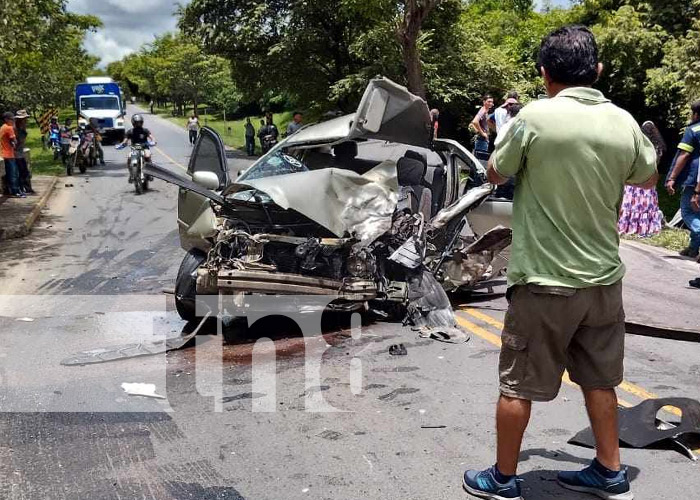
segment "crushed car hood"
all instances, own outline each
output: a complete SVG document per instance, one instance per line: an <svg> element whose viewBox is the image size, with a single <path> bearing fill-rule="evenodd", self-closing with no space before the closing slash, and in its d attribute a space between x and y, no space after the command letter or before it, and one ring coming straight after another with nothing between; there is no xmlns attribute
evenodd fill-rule
<svg viewBox="0 0 700 500"><path fill-rule="evenodd" d="M362 245L368 245L391 229L392 218L398 202L399 192L395 161L385 161L363 175L347 170L332 168L250 180L235 184L229 194L252 188L267 194L275 204L285 209L293 209L329 230L339 237L349 234L357 238Z"/></svg>

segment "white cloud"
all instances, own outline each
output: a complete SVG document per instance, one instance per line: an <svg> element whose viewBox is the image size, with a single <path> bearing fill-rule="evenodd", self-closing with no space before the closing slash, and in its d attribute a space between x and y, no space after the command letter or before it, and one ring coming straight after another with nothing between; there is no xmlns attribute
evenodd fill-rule
<svg viewBox="0 0 700 500"><path fill-rule="evenodd" d="M85 41L85 47L88 52L100 58L100 65L105 66L111 62L116 61L137 50L143 45L153 41L156 36L176 29L177 18L175 13L178 6L187 4L191 0L103 0L99 1L91 0L68 0L68 9L74 13L95 15L102 20L103 26L95 33L88 34Z"/></svg>

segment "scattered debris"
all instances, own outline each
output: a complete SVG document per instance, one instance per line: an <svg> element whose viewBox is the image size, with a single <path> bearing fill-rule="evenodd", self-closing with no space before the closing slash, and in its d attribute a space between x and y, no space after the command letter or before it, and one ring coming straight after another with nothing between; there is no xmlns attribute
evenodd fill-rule
<svg viewBox="0 0 700 500"><path fill-rule="evenodd" d="M413 328L414 332L416 330L421 338L429 338L437 341L456 344L468 342L470 340L470 336L465 333L461 328L453 327L443 327L435 328L427 326L420 328Z"/></svg>
<svg viewBox="0 0 700 500"><path fill-rule="evenodd" d="M208 312L193 332L188 335L149 343L128 344L109 348L103 348L87 351L80 352L69 357L61 361L61 365L68 366L75 366L108 362L144 356L150 356L164 353L172 350L176 350L181 348L197 335L203 325L210 316L212 312Z"/></svg>
<svg viewBox="0 0 700 500"><path fill-rule="evenodd" d="M700 402L687 398L665 398L663 399L649 399L632 408L621 408L619 416L620 438L621 445L636 448L675 449L695 461L699 460L692 451L691 441L700 439ZM568 443L586 447L595 448L595 442L591 428L587 428L574 436ZM680 421L677 425L657 418L657 412L667 406L674 407L681 410L682 416Z"/></svg>
<svg viewBox="0 0 700 500"><path fill-rule="evenodd" d="M421 425L421 429L444 429L448 427L445 425Z"/></svg>
<svg viewBox="0 0 700 500"><path fill-rule="evenodd" d="M71 183L67 183L66 182L65 187L73 187L75 186Z"/></svg>
<svg viewBox="0 0 700 500"><path fill-rule="evenodd" d="M403 356L407 355L407 350L404 344L394 344L389 347L389 354L393 356Z"/></svg>
<svg viewBox="0 0 700 500"><path fill-rule="evenodd" d="M159 395L155 393L156 388L155 384L139 383L122 383L121 386L122 388L127 394L137 396L149 397L157 399L166 399L165 396Z"/></svg>
<svg viewBox="0 0 700 500"><path fill-rule="evenodd" d="M336 441L342 438L343 434L339 432L330 430L326 430L317 436L327 440Z"/></svg>
<svg viewBox="0 0 700 500"><path fill-rule="evenodd" d="M689 342L700 343L700 332L691 330L666 328L658 325L643 324L627 321L625 324L625 330L627 334L649 337Z"/></svg>
<svg viewBox="0 0 700 500"><path fill-rule="evenodd" d="M34 319L29 317L23 317L21 318L17 318L16 321L23 322L34 322Z"/></svg>

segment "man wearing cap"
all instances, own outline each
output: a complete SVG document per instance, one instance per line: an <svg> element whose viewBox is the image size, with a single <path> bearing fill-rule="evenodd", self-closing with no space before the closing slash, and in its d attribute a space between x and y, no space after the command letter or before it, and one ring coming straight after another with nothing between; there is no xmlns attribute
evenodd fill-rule
<svg viewBox="0 0 700 500"><path fill-rule="evenodd" d="M18 178L18 173L15 155L16 137L14 126L14 114L6 111L3 115L3 120L4 124L0 128L0 154L3 160L5 168L5 177L11 197L22 198L26 196L20 193Z"/></svg>
<svg viewBox="0 0 700 500"><path fill-rule="evenodd" d="M504 104L495 110L490 119L495 125L497 133L498 135L503 127L511 118L509 111L510 106L519 104L519 97L518 92L512 91L507 94Z"/></svg>
<svg viewBox="0 0 700 500"><path fill-rule="evenodd" d="M16 137L15 156L18 174L18 181L20 192L25 194L34 192L31 186L31 177L25 155L24 151L28 134L27 129L27 119L30 117L26 110L19 110L15 116L15 133Z"/></svg>

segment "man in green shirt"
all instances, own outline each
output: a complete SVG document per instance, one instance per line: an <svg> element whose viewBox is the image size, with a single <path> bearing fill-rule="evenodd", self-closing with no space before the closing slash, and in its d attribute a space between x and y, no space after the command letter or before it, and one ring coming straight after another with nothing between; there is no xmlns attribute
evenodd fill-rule
<svg viewBox="0 0 700 500"><path fill-rule="evenodd" d="M522 498L515 476L522 439L530 417L532 401L550 401L557 396L565 368L573 381L582 387L596 442L597 455L589 467L579 472L561 472L557 481L566 488L591 493L607 499L629 500L633 498L626 472L620 468L616 388L622 380L625 330L621 280L626 270L619 256L618 215L625 183L652 188L658 179L655 150L630 114L612 104L602 93L591 88L602 71L595 40L588 28L575 26L558 29L542 41L538 63L549 99L537 101L525 107L497 143L489 164L488 179L495 184L505 183L511 176L516 179L511 260L508 269L509 308L505 321L499 365L501 394L497 410L497 464L484 471L467 471L462 481L466 490L478 497L497 500Z"/></svg>

